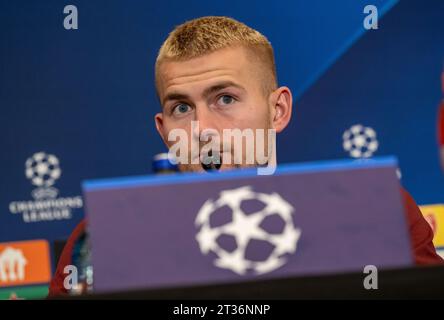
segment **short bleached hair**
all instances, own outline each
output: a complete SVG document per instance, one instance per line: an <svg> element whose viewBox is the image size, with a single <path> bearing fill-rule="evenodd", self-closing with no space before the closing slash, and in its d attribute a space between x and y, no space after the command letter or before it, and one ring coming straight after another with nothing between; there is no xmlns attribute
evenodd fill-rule
<svg viewBox="0 0 444 320"><path fill-rule="evenodd" d="M162 62L167 61L181 61L199 57L217 50L229 47L241 46L251 51L261 64L261 69L264 75L263 83L263 87L267 95L277 88L277 82L276 69L273 50L272 46L266 37L259 32L238 21L228 17L212 16L207 16L185 22L174 29L162 45L157 56L155 67L155 72L156 86L158 89L159 69Z"/></svg>

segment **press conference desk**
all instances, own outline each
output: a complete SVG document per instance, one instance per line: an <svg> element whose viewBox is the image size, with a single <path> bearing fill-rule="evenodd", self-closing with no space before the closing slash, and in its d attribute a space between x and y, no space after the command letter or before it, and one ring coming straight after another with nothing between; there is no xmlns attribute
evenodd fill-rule
<svg viewBox="0 0 444 320"><path fill-rule="evenodd" d="M444 299L444 266L437 267L426 267L378 271L378 290L365 290L363 283L365 275L361 273L356 273L289 278L229 284L174 288L151 290L143 290L87 295L76 298L85 299L163 299L167 300L178 299L208 299L212 300L229 299L401 299Z"/></svg>

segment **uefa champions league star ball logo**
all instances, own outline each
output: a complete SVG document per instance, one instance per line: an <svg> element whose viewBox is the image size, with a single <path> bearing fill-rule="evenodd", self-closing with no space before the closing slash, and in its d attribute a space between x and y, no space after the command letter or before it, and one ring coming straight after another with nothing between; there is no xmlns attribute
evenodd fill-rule
<svg viewBox="0 0 444 320"><path fill-rule="evenodd" d="M256 274L263 274L268 273L284 265L287 261L286 256L295 253L301 233L300 229L295 228L293 221L293 214L294 208L277 193L269 194L254 192L250 186L246 186L235 189L222 191L218 199L214 201L210 199L206 201L199 211L196 218L195 223L199 230L196 236L202 254L206 255L211 253L215 255L214 265L221 268L230 270L240 275L244 275L248 272ZM248 257L250 252L260 253L261 257Z"/></svg>
<svg viewBox="0 0 444 320"><path fill-rule="evenodd" d="M40 153L35 153L32 157L28 158L25 164L25 173L27 178L31 180L32 184L38 187L50 187L54 184L56 180L60 178L61 174L61 170L59 166L59 160L54 155L43 153L45 152L38 152Z"/></svg>
<svg viewBox="0 0 444 320"><path fill-rule="evenodd" d="M28 178L32 185L37 186L31 192L33 200L28 199L12 201L9 204L9 212L16 216L21 216L25 223L56 221L71 219L74 211L83 207L83 200L81 196L70 196L58 197L60 191L53 186L62 174L59 160L55 155L42 152L35 153L25 161L25 176Z"/></svg>
<svg viewBox="0 0 444 320"><path fill-rule="evenodd" d="M58 193L57 189L52 187L54 184L61 176L61 171L58 158L51 154L47 154L43 152L36 153L26 160L25 165L25 174L32 184L38 187L37 189L33 190L32 194L35 199L56 198Z"/></svg>
<svg viewBox="0 0 444 320"><path fill-rule="evenodd" d="M343 133L343 147L346 152L348 152L351 157L356 158L369 158L377 151L379 144L376 138L376 134L375 130L370 127L365 127L362 125L358 124L351 127Z"/></svg>

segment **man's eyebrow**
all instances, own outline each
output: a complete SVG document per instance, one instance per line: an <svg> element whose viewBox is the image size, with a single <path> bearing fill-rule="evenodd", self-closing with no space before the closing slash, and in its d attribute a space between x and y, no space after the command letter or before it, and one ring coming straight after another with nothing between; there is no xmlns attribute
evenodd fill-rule
<svg viewBox="0 0 444 320"><path fill-rule="evenodd" d="M205 97L207 97L215 92L222 90L228 87L234 87L239 89L245 91L244 87L234 82L230 81L226 81L219 83L212 86L204 90L203 95ZM171 92L165 96L162 102L162 105L166 105L164 104L169 100L186 100L190 98L187 94L178 92Z"/></svg>
<svg viewBox="0 0 444 320"><path fill-rule="evenodd" d="M169 100L185 100L189 98L189 96L185 94L177 92L172 92L168 94L163 98L162 105L166 105L164 104Z"/></svg>
<svg viewBox="0 0 444 320"><path fill-rule="evenodd" d="M230 81L225 81L220 83L219 83L212 86L204 90L203 95L205 97L207 97L215 92L222 90L228 87L234 87L244 91L246 90L240 85L234 82Z"/></svg>

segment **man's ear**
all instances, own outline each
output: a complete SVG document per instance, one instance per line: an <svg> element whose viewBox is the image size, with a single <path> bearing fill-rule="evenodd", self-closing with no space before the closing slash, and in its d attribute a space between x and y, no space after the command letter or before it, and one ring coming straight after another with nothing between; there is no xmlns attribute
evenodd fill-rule
<svg viewBox="0 0 444 320"><path fill-rule="evenodd" d="M157 113L154 118L155 118L155 122L156 128L163 141L167 148L168 147L169 147L167 143L167 135L165 132L165 130L163 122L163 114L161 113Z"/></svg>
<svg viewBox="0 0 444 320"><path fill-rule="evenodd" d="M272 126L276 131L278 133L284 130L288 124L291 118L292 112L292 95L290 89L287 87L280 87L270 94L269 101L271 108L271 116Z"/></svg>

